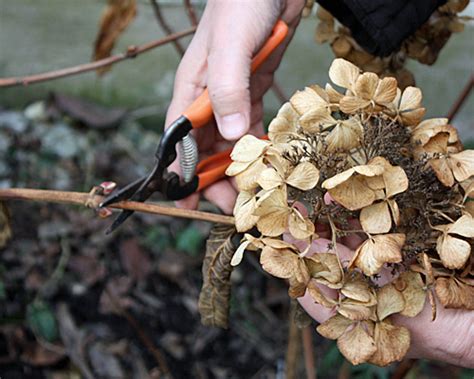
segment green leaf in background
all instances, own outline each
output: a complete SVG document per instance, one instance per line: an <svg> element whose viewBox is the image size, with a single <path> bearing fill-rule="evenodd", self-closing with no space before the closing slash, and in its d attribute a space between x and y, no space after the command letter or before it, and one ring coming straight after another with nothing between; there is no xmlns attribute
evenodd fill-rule
<svg viewBox="0 0 474 379"><path fill-rule="evenodd" d="M464 143L464 149L474 149L474 140L469 140Z"/></svg>
<svg viewBox="0 0 474 379"><path fill-rule="evenodd" d="M460 379L470 379L474 378L474 369L463 369L460 375Z"/></svg>
<svg viewBox="0 0 474 379"><path fill-rule="evenodd" d="M154 253L160 253L164 250L168 248L172 245L172 240L169 231L169 229L163 226L152 226L147 229L143 237L140 242Z"/></svg>
<svg viewBox="0 0 474 379"><path fill-rule="evenodd" d="M192 256L197 256L202 250L204 239L202 232L198 229L192 226L189 226L181 232L176 236L176 248L181 251L185 252Z"/></svg>
<svg viewBox="0 0 474 379"><path fill-rule="evenodd" d="M331 341L331 345L327 350L327 352L324 357L322 361L321 368L320 367L321 376L328 376L333 371L335 367L340 367L343 363L344 359L337 346L335 341Z"/></svg>
<svg viewBox="0 0 474 379"><path fill-rule="evenodd" d="M6 298L6 294L5 287L3 281L0 280L0 301L5 300Z"/></svg>
<svg viewBox="0 0 474 379"><path fill-rule="evenodd" d="M28 305L27 312L27 324L36 334L44 339L49 342L55 341L58 337L58 330L56 320L54 315L50 307L45 303L41 301L36 301Z"/></svg>

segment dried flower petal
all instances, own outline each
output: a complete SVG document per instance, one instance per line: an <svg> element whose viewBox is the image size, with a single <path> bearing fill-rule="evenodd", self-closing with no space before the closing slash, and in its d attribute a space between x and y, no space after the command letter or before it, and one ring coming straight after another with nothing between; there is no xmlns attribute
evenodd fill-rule
<svg viewBox="0 0 474 379"><path fill-rule="evenodd" d="M332 81L337 85L345 88L350 89L354 86L356 81L360 74L359 68L351 63L341 58L338 58L333 61L330 67L329 72L329 76Z"/></svg>
<svg viewBox="0 0 474 379"><path fill-rule="evenodd" d="M469 238L474 238L474 218L469 215L464 215L452 224L435 226L435 229L442 231L444 233L437 239L437 251L445 267L453 269L461 269L467 261L471 252L471 248L468 242L452 235L458 235Z"/></svg>
<svg viewBox="0 0 474 379"><path fill-rule="evenodd" d="M312 164L308 162L300 162L294 169L291 173L286 180L287 184L304 191L307 191L315 187L319 179L319 170Z"/></svg>
<svg viewBox="0 0 474 379"><path fill-rule="evenodd" d="M452 278L443 278L441 277L436 279L435 286L436 295L437 295L443 305L447 308L454 308L458 309L463 308L471 310L474 310L474 286L468 285L463 283L454 277Z"/></svg>
<svg viewBox="0 0 474 379"><path fill-rule="evenodd" d="M250 135L245 135L236 143L232 151L231 155L232 161L245 162L252 162L262 155L264 151L268 146L270 142L263 140L257 138L257 137Z"/></svg>
<svg viewBox="0 0 474 379"><path fill-rule="evenodd" d="M393 284L389 283L380 288L377 292L377 316L379 321L383 321L384 319L392 314L401 312L405 307L405 300L403 294L395 288Z"/></svg>
<svg viewBox="0 0 474 379"><path fill-rule="evenodd" d="M376 351L370 359L369 362L379 366L385 366L391 363L402 360L406 354L410 346L410 334L407 328L393 325L387 321L376 323L375 327L374 336L376 347Z"/></svg>
<svg viewBox="0 0 474 379"><path fill-rule="evenodd" d="M420 313L424 307L426 296L426 290L421 276L419 273L411 271L406 271L397 278L394 284L397 289L402 292L405 302L405 307L400 313L401 315L409 317L414 317Z"/></svg>
<svg viewBox="0 0 474 379"><path fill-rule="evenodd" d="M242 232L249 230L257 223L258 217L253 214L256 208L256 200L254 194L246 191L241 191L238 196L234 208L234 212L236 227L237 231Z"/></svg>
<svg viewBox="0 0 474 379"><path fill-rule="evenodd" d="M377 348L374 340L363 328L361 324L357 324L352 330L343 334L337 341L337 346L346 359L355 365L365 362L376 352Z"/></svg>
<svg viewBox="0 0 474 379"><path fill-rule="evenodd" d="M365 241L356 251L349 265L349 268L355 266L361 269L365 275L369 276L377 274L385 263L397 263L402 261L401 249L405 242L405 235L400 233L395 233L393 234L386 234L373 236Z"/></svg>
<svg viewBox="0 0 474 379"><path fill-rule="evenodd" d="M290 233L293 237L297 239L302 240L306 239L312 236L315 232L315 227L313 223L308 219L304 217L295 209L293 209L290 215L288 225Z"/></svg>
<svg viewBox="0 0 474 379"><path fill-rule="evenodd" d="M316 329L323 337L330 339L337 339L343 335L349 327L354 322L339 314L335 315L319 325Z"/></svg>

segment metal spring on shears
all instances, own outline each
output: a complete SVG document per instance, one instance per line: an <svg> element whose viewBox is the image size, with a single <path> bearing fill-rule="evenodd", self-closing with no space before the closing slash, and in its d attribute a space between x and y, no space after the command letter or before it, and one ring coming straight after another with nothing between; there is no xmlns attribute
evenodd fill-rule
<svg viewBox="0 0 474 379"><path fill-rule="evenodd" d="M179 143L178 146L180 157L179 161L183 179L186 183L190 182L194 177L196 171L196 167L199 159L197 143L195 139L191 134L187 134Z"/></svg>

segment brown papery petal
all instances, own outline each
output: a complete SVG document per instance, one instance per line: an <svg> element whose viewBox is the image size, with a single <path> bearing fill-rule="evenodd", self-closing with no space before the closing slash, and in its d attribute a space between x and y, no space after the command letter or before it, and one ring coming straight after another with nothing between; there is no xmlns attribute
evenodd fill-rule
<svg viewBox="0 0 474 379"><path fill-rule="evenodd" d="M283 184L284 184L284 180L280 174L273 168L266 168L261 172L257 182L264 190L269 190L277 187Z"/></svg>
<svg viewBox="0 0 474 379"><path fill-rule="evenodd" d="M396 166L385 167L383 177L385 184L386 194L388 198L405 191L408 189L409 183L408 177L402 167Z"/></svg>
<svg viewBox="0 0 474 379"><path fill-rule="evenodd" d="M474 150L466 150L456 154L452 154L449 159L449 163L453 172L454 176L459 183L465 180L474 175Z"/></svg>
<svg viewBox="0 0 474 379"><path fill-rule="evenodd" d="M371 100L375 93L379 80L378 76L375 74L370 72L366 72L359 76L355 84L354 91L355 94L365 100Z"/></svg>
<svg viewBox="0 0 474 379"><path fill-rule="evenodd" d="M422 93L420 89L416 87L408 86L410 87L405 88L401 97L400 104L400 108L399 106L400 111L411 111L415 109L420 107L422 99Z"/></svg>
<svg viewBox="0 0 474 379"><path fill-rule="evenodd" d="M325 89L328 96L329 101L332 103L339 103L339 102L344 96L344 95L335 90L330 84L326 84Z"/></svg>
<svg viewBox="0 0 474 379"><path fill-rule="evenodd" d="M444 185L448 187L452 187L455 182L451 169L446 159L442 158L438 159L430 159L429 163L439 181Z"/></svg>
<svg viewBox="0 0 474 379"><path fill-rule="evenodd" d="M403 124L403 125L412 127L418 124L426 113L426 109L424 108L419 108L409 111L404 111L401 115L401 120Z"/></svg>
<svg viewBox="0 0 474 379"><path fill-rule="evenodd" d="M286 181L287 184L304 191L307 191L315 187L319 180L319 170L312 164L308 162L302 162L297 165L288 177Z"/></svg>
<svg viewBox="0 0 474 379"><path fill-rule="evenodd" d="M338 123L326 138L326 142L328 146L328 151L332 152L341 150L346 151L359 146L363 135L363 129L361 124L356 120L352 118L342 122Z"/></svg>
<svg viewBox="0 0 474 379"><path fill-rule="evenodd" d="M228 167L226 170L225 174L228 176L234 176L246 170L252 163L253 162L232 162Z"/></svg>
<svg viewBox="0 0 474 379"><path fill-rule="evenodd" d="M287 230L288 222L288 217L290 213L290 208L282 208L277 210L270 213L264 215L259 218L256 224L259 231L264 235L272 237L276 237L281 235Z"/></svg>
<svg viewBox="0 0 474 379"><path fill-rule="evenodd" d="M389 283L384 286L377 291L377 316L379 321L383 321L384 319L392 314L401 312L405 307L405 301L404 297L402 293L396 289L394 285Z"/></svg>
<svg viewBox="0 0 474 379"><path fill-rule="evenodd" d="M315 302L325 307L330 308L334 307L337 303L335 299L329 298L325 295L323 293L314 280L313 280L311 281L310 281L307 287L308 292L311 296ZM338 336L337 336L332 339L338 338Z"/></svg>
<svg viewBox="0 0 474 379"><path fill-rule="evenodd" d="M364 177L360 176L355 176L332 189L327 190L333 199L344 207L350 210L355 210L363 208L373 203L376 199L375 193L367 187L367 184Z"/></svg>
<svg viewBox="0 0 474 379"><path fill-rule="evenodd" d="M349 89L352 89L357 79L360 74L359 68L353 64L341 58L338 58L333 61L330 67L329 72L329 76L332 82L339 86Z"/></svg>
<svg viewBox="0 0 474 379"><path fill-rule="evenodd" d="M361 109L363 109L367 107L371 104L370 100L366 100L358 97L352 96L344 96L340 101L339 105L342 112L346 113L347 114L351 114L355 113Z"/></svg>
<svg viewBox="0 0 474 379"><path fill-rule="evenodd" d="M304 217L294 208L290 215L288 225L290 233L293 237L297 239L302 240L306 239L312 236L315 232L315 227L313 223L308 219Z"/></svg>
<svg viewBox="0 0 474 379"><path fill-rule="evenodd" d="M269 144L270 142L259 139L254 136L250 135L245 135L236 143L231 154L232 161L246 162L250 162L255 160L262 155L265 149Z"/></svg>
<svg viewBox="0 0 474 379"><path fill-rule="evenodd" d="M440 236L437 241L437 251L439 255L444 266L451 269L458 269L462 268L467 261L469 257L471 250L470 244L466 241L445 234Z"/></svg>
<svg viewBox="0 0 474 379"><path fill-rule="evenodd" d="M359 275L354 278L349 279L344 285L341 290L341 293L345 296L354 300L365 303L371 303L374 296L372 291L369 287L368 282Z"/></svg>
<svg viewBox="0 0 474 379"><path fill-rule="evenodd" d="M396 279L396 283L403 282L404 287L401 291L405 300L405 305L404 309L400 313L401 315L409 317L414 317L420 313L423 309L426 297L426 292L424 283L420 274L416 272L410 271L406 271L400 275L400 277Z"/></svg>
<svg viewBox="0 0 474 379"><path fill-rule="evenodd" d="M375 352L377 350L374 339L364 330L360 324L357 324L352 330L343 334L337 341L337 346L346 359L354 365L366 362Z"/></svg>
<svg viewBox="0 0 474 379"><path fill-rule="evenodd" d="M238 196L234 208L234 212L236 227L237 231L242 232L246 231L250 229L257 223L258 217L253 214L255 210L256 206L256 201L255 196L251 193L245 191L241 191Z"/></svg>
<svg viewBox="0 0 474 379"><path fill-rule="evenodd" d="M302 115L311 110L315 108L320 108L326 106L326 101L317 94L313 89L307 87L302 91L298 91L291 97L290 102L292 106L298 114Z"/></svg>
<svg viewBox="0 0 474 379"><path fill-rule="evenodd" d="M453 308L457 309L462 308L474 310L474 287L463 283L453 278L437 278L435 284L435 291L441 303L447 308Z"/></svg>
<svg viewBox="0 0 474 379"><path fill-rule="evenodd" d="M391 216L389 208L388 203L384 201L379 203L373 204L367 207L362 209L360 213L360 222L363 229L367 232L373 234L380 234L389 232L391 228L392 224Z"/></svg>
<svg viewBox="0 0 474 379"><path fill-rule="evenodd" d="M298 260L300 259L297 254L292 251L288 249L275 249L265 245L260 256L260 263L265 271L272 275L283 279L287 279L295 275L295 273L298 268Z"/></svg>
<svg viewBox="0 0 474 379"><path fill-rule="evenodd" d="M337 310L343 316L355 321L367 320L370 319L373 314L373 308L364 303L362 303L348 299L345 299L340 305Z"/></svg>
<svg viewBox="0 0 474 379"><path fill-rule="evenodd" d="M387 321L384 322L376 323L375 327L374 336L376 347L376 353L370 358L369 362L379 366L385 366L393 362L402 360L406 354L410 346L410 334L407 328L393 325Z"/></svg>
<svg viewBox="0 0 474 379"><path fill-rule="evenodd" d="M448 233L453 234L457 234L466 237L470 238L474 238L474 218L468 215L463 215L465 216L460 217L455 223L448 227L447 232Z"/></svg>
<svg viewBox="0 0 474 379"><path fill-rule="evenodd" d="M348 267L358 266L363 271L365 275L370 276L374 275L380 271L384 263L396 263L401 262L402 258L401 251L405 241L405 235L400 233L396 234L386 234L373 236L364 242L357 250Z"/></svg>
<svg viewBox="0 0 474 379"><path fill-rule="evenodd" d="M261 158L259 158L251 164L246 170L235 176L236 183L239 190L249 191L258 188L258 179L262 171L266 169L266 165L263 162Z"/></svg>
<svg viewBox="0 0 474 379"><path fill-rule="evenodd" d="M344 334L344 333L349 327L354 322L346 318L341 315L337 314L330 318L318 326L316 329L323 337L334 340L338 338Z"/></svg>
<svg viewBox="0 0 474 379"><path fill-rule="evenodd" d="M387 104L391 102L395 99L397 92L397 82L395 78L391 77L386 77L379 81L374 97L374 100L379 104Z"/></svg>
<svg viewBox="0 0 474 379"><path fill-rule="evenodd" d="M332 117L328 109L324 107L317 107L319 108L314 108L302 115L299 121L301 126L306 132L313 133L319 133L321 129L325 129L334 125L337 124L337 120Z"/></svg>

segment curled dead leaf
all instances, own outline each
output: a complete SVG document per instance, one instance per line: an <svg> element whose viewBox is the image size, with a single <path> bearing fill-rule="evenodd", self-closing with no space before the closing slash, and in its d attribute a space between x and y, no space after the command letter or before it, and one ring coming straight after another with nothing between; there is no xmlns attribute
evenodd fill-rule
<svg viewBox="0 0 474 379"><path fill-rule="evenodd" d="M228 320L230 301L230 294L231 286L230 277L232 270L231 261L236 249L236 244L234 240L236 233L235 227L227 225L216 224L212 229L206 245L206 251L202 269L203 275L203 285L200 293L198 305L202 324L209 326L214 326L224 328L228 328Z"/></svg>
<svg viewBox="0 0 474 379"><path fill-rule="evenodd" d="M95 41L94 48L93 60L98 60L109 57L116 42L119 37L136 16L136 0L109 0L101 18L99 30ZM109 70L111 66L107 66L96 70L99 75L103 74Z"/></svg>

